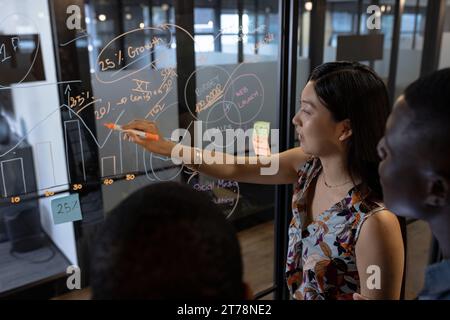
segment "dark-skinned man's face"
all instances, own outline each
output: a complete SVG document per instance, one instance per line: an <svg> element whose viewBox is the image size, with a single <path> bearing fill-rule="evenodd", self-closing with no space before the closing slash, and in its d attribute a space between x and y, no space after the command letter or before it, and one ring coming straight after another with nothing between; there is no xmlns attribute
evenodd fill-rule
<svg viewBox="0 0 450 320"><path fill-rule="evenodd" d="M397 102L387 122L385 135L381 140L378 146L378 151L382 160L379 166L379 172L383 189L384 201L386 207L398 215L413 218L423 218L425 212L424 199L427 193L426 188L427 183L426 176L427 164L425 163L426 159L421 153L421 148L418 147L421 142L419 136L413 133L409 125L414 118L414 114L402 97Z"/></svg>

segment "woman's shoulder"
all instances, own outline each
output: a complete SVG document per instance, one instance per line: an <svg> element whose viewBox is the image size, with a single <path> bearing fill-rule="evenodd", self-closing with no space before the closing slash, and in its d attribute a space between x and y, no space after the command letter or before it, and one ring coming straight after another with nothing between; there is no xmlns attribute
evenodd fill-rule
<svg viewBox="0 0 450 320"><path fill-rule="evenodd" d="M355 240L364 239L362 242L373 249L374 251L379 250L383 251L402 243L402 234L400 222L397 216L387 209L382 209L369 216L361 226Z"/></svg>
<svg viewBox="0 0 450 320"><path fill-rule="evenodd" d="M386 225L390 225L398 222L398 218L394 213L389 210L385 208L380 208L369 215L368 220L375 224L377 224L381 226Z"/></svg>
<svg viewBox="0 0 450 320"><path fill-rule="evenodd" d="M362 228L363 224L372 217L374 217L380 214L382 215L391 214L386 208L383 202L373 195L369 188L362 186L354 191L352 194L352 198L351 200L352 204L351 208L354 213L355 217L352 226L355 232L355 237L358 238Z"/></svg>
<svg viewBox="0 0 450 320"><path fill-rule="evenodd" d="M365 230L371 232L379 232L389 230L397 230L400 225L398 218L395 214L387 209L382 202L371 200L365 200L363 203L363 207L358 212L360 216L359 223L355 226L356 231L355 235L357 239L362 231Z"/></svg>

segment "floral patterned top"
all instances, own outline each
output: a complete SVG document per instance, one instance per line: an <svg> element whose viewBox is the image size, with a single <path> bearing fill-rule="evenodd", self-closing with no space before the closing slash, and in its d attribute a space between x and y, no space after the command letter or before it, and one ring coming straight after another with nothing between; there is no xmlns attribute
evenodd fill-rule
<svg viewBox="0 0 450 320"><path fill-rule="evenodd" d="M353 187L344 199L319 215L316 221L307 224L306 203L308 186L321 171L322 167L319 158L311 158L298 172L299 179L295 189L292 201L293 216L289 229L289 241L286 266L287 283L293 298L302 300L343 299L352 299L352 294L359 291L360 287L355 254L355 247L361 227L366 219L374 213L384 209L382 204L369 200L370 190L362 192L358 186Z"/></svg>

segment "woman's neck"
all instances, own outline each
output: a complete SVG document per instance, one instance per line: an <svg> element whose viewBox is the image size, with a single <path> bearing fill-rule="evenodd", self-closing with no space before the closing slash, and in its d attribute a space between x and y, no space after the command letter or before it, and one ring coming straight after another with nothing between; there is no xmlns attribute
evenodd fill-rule
<svg viewBox="0 0 450 320"><path fill-rule="evenodd" d="M341 154L337 154L324 157L319 157L322 165L323 178L329 186L340 185L352 180L349 172L347 168L347 159L345 155Z"/></svg>

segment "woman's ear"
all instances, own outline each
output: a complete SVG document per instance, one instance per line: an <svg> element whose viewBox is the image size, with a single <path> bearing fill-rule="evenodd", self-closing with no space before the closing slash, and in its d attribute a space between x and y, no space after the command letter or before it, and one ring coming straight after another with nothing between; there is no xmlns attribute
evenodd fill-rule
<svg viewBox="0 0 450 320"><path fill-rule="evenodd" d="M427 191L427 195L425 199L425 203L429 206L437 208L441 208L449 205L448 200L450 197L450 193L449 195L450 190L448 182L444 177L439 176L435 176L428 182Z"/></svg>
<svg viewBox="0 0 450 320"><path fill-rule="evenodd" d="M339 141L344 141L348 139L352 135L352 131L351 124L349 119L344 119L346 120L341 121L340 125L340 129L338 129L342 132L340 132Z"/></svg>

